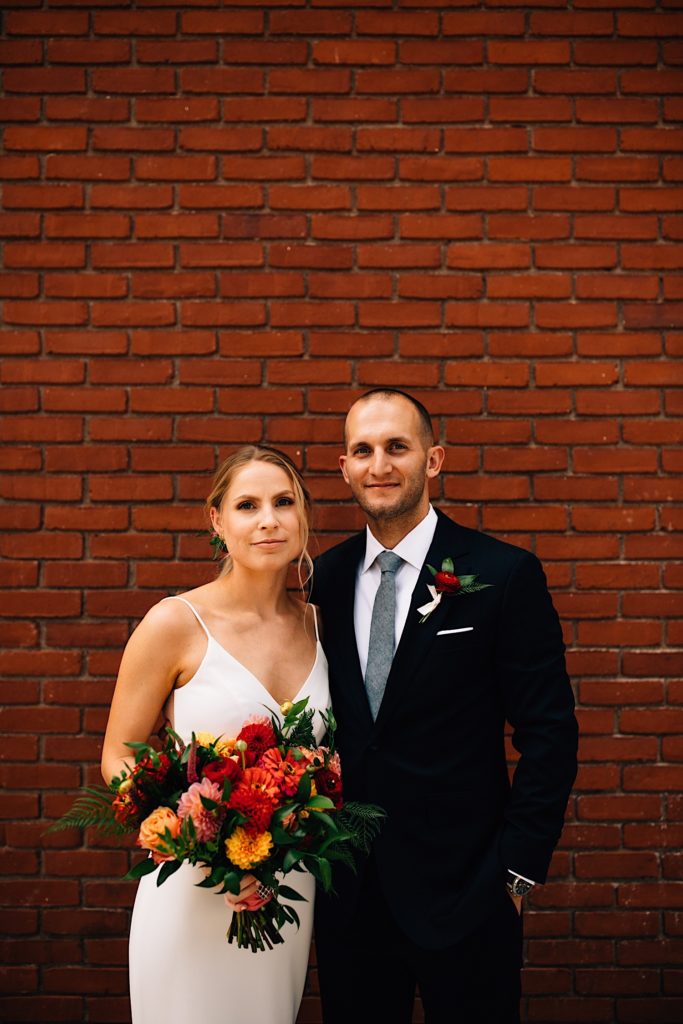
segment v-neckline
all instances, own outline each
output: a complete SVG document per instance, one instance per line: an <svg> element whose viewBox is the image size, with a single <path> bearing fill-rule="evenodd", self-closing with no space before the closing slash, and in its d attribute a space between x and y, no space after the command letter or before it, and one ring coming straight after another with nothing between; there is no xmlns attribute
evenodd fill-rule
<svg viewBox="0 0 683 1024"><path fill-rule="evenodd" d="M216 647L249 675L260 688L279 709L281 705L264 684L258 677L218 641L207 629L207 638L209 642L215 644ZM312 666L307 676L294 696L286 699L293 703L299 699L303 691L307 685L317 666L319 661L321 645L319 639L316 639L316 655Z"/></svg>

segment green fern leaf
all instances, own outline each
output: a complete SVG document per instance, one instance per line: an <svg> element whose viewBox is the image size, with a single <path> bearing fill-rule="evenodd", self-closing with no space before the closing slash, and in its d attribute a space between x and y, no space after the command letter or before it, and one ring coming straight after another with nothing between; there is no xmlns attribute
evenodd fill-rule
<svg viewBox="0 0 683 1024"><path fill-rule="evenodd" d="M338 815L338 821L339 827L350 834L352 845L365 852L369 852L372 843L380 831L382 821L386 818L386 814L379 806L359 803L351 801L344 804Z"/></svg>
<svg viewBox="0 0 683 1024"><path fill-rule="evenodd" d="M71 828L80 828L97 827L103 834L110 834L121 835L134 830L121 824L116 821L112 804L112 791L107 787L101 786L85 787L81 795L77 797L69 811L57 820L47 829L47 834Z"/></svg>

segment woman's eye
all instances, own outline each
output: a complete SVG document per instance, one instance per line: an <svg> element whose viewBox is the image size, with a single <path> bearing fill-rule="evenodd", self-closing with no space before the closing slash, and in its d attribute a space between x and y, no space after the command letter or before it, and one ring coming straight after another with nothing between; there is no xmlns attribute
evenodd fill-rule
<svg viewBox="0 0 683 1024"><path fill-rule="evenodd" d="M294 503L293 499L288 497L284 497L277 500L277 506L292 506Z"/></svg>
<svg viewBox="0 0 683 1024"><path fill-rule="evenodd" d="M247 501L243 501L238 504L237 509L240 510L250 510L254 508L253 502Z"/></svg>

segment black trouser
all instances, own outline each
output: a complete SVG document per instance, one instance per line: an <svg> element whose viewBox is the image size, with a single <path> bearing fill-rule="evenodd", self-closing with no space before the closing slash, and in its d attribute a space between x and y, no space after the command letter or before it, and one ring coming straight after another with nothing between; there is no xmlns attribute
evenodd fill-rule
<svg viewBox="0 0 683 1024"><path fill-rule="evenodd" d="M350 925L335 925L328 920L315 931L324 1024L411 1024L416 987L420 990L427 1024L519 1024L519 1016L522 922L511 899L505 893L497 911L474 927L466 937L444 950L428 950L415 945L397 926L381 893L374 869L370 867L366 875L355 921ZM412 897L406 887L405 899L419 899L419 893Z"/></svg>

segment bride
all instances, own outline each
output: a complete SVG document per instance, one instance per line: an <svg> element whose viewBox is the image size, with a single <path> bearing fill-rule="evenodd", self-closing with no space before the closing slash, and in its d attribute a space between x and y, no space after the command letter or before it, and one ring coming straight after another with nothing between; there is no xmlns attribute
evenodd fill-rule
<svg viewBox="0 0 683 1024"><path fill-rule="evenodd" d="M309 500L297 469L285 454L265 446L246 446L227 459L218 469L207 503L213 529L227 551L219 578L177 597L164 599L151 609L133 633L125 649L111 707L102 756L102 773L107 782L133 761L127 742L146 741L164 720L188 743L193 732L234 737L249 716L278 715L281 703L307 697L310 707L324 712L329 704L327 665L319 639L316 609L287 592L289 563L296 562L302 585L312 569L307 551ZM129 956L132 1024L185 1024L191 1018L206 1024L294 1024L305 984L313 916L314 881L309 874L292 874L287 879L308 901L297 904L302 926L284 925L284 943L256 955L225 940L232 910L263 905L254 876L246 876L239 896L224 899L214 891L195 886L204 876L201 868L185 864L158 888L155 871L139 883L132 919ZM313 719L318 743L325 729L318 712Z"/></svg>

